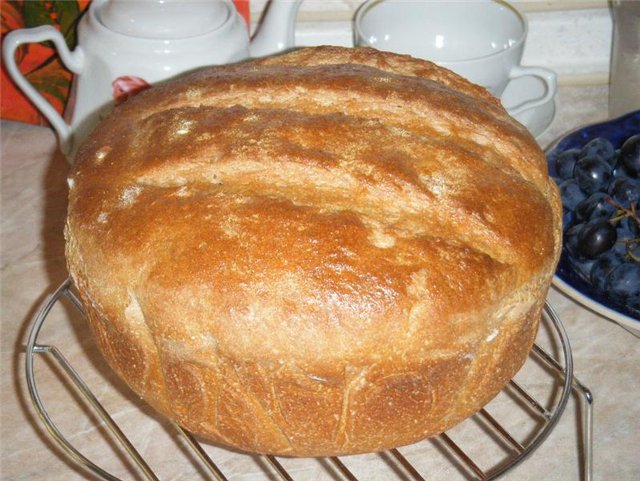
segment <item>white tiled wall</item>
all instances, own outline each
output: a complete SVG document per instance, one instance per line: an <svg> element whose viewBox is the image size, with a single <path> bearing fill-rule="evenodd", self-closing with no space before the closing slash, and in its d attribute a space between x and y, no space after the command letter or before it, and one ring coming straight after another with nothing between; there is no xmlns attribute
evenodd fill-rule
<svg viewBox="0 0 640 481"><path fill-rule="evenodd" d="M512 0L512 4L526 15L529 25L529 32L522 64L545 66L558 72L560 83L605 83L608 79L609 59L611 42L612 22L607 0ZM296 44L300 46L325 44L352 46L352 20L361 0L304 0L298 16ZM254 28L268 0L251 0L251 14ZM408 0L413 1L430 1L426 0Z"/></svg>
<svg viewBox="0 0 640 481"><path fill-rule="evenodd" d="M547 12L528 12L526 15L529 21L529 30L523 63L543 65L553 69L566 81L593 83L606 82L608 77L612 30L612 21L608 8L571 10Z"/></svg>

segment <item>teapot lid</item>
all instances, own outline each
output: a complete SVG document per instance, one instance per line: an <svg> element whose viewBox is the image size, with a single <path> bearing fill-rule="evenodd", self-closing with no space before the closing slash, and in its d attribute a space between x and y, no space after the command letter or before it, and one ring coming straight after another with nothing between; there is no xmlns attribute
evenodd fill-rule
<svg viewBox="0 0 640 481"><path fill-rule="evenodd" d="M97 17L104 26L113 31L126 35L137 37L159 39L173 39L197 36L216 29L222 25L233 13L232 8L228 1L212 0L104 0L96 2L97 12Z"/></svg>

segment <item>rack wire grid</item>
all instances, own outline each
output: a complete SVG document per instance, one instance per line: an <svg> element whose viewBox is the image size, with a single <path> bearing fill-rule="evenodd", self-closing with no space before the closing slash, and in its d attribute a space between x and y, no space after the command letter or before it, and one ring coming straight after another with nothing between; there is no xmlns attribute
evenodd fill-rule
<svg viewBox="0 0 640 481"><path fill-rule="evenodd" d="M545 440L556 425L564 411L571 393L578 394L581 436L577 437L581 478L585 481L592 481L592 421L593 399L590 390L575 378L569 341L560 320L551 307L545 303L541 325L547 325L550 338L557 346L561 356L557 359L539 346L537 338L523 369L533 364L538 368L536 384L546 384L550 393L547 402L541 402L514 377L500 394L506 394L513 402L518 419L517 425L527 424L526 434L512 432L490 412L493 401L460 425L436 437L422 442L427 444L425 449L444 453L443 460L451 464L458 474L469 480L493 480L503 475L530 456ZM161 479L78 373L56 346L37 342L40 332L52 308L63 299L67 299L84 317L84 310L68 279L46 299L34 318L26 348L26 380L32 403L40 419L55 442L74 463L99 479L109 481L122 481L121 477L116 476L86 457L61 431L46 408L39 392L34 369L36 355L45 356L57 365L87 408L93 411L94 421L110 434L129 461L130 473L133 478L157 481ZM233 481L235 474L224 473L230 457L246 457L247 461L258 462L266 480L297 481L284 465L286 460L273 456L254 456L230 452L217 462L213 460L206 445L199 443L194 436L177 425L170 424L179 434L174 440L180 439L192 451L191 462L200 464L198 471L202 478L220 481ZM372 454L382 465L386 465L389 476L384 475L385 480L425 481L426 474L421 473L414 456L413 462L399 449L392 449L384 452ZM489 467L481 467L487 459L483 453L481 462L470 453L474 450L457 442L451 432L468 429L468 423L474 423L481 428L481 435L474 433L471 437L486 450L488 446L497 451L496 461ZM300 462L318 463L331 480L358 481L359 477L349 468L349 457L330 457L296 460ZM415 452L425 453L423 448ZM429 479L434 478L430 470Z"/></svg>

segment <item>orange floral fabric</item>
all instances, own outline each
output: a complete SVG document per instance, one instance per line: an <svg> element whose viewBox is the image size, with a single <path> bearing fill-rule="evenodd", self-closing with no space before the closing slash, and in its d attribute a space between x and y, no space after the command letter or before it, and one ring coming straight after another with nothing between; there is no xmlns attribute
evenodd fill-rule
<svg viewBox="0 0 640 481"><path fill-rule="evenodd" d="M59 0L55 1L13 0L1 0L0 5L0 46L7 32L20 28L30 28L42 25L52 25L64 35L68 45L72 50L76 45L76 29L78 18L89 5L90 0ZM72 75L62 64L51 42L25 44L16 50L16 62L20 70L34 87L62 114L69 92ZM0 118L36 124L46 125L47 121L15 85L7 73L3 62L0 71ZM233 0L239 12L249 25L249 0Z"/></svg>

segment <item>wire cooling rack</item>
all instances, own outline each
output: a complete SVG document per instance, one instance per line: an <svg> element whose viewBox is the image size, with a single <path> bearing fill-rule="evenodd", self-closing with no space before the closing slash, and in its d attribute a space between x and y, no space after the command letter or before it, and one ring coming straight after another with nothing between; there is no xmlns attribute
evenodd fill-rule
<svg viewBox="0 0 640 481"><path fill-rule="evenodd" d="M454 471L464 479L485 481L498 478L530 456L548 437L563 413L572 392L577 395L580 417L580 434L577 439L580 456L580 475L583 481L592 481L592 411L593 399L590 391L574 377L571 350L564 328L552 308L546 303L542 322L559 355L555 357L539 346L540 333L522 370L535 369L535 386L545 385L544 402L514 377L500 394L511 400L509 411L511 419L515 416L516 422L509 421L509 426L518 426L517 433L492 413L495 400L457 427L418 445L377 453L368 463L378 462L387 469L387 474L375 474L375 479L410 481L425 481L427 475L419 467L421 458L435 451L442 453L442 462L451 464ZM92 419L111 435L123 455L131 461L131 478L158 481L162 479L143 456L71 364L67 360L59 348L53 345L39 343L38 338L51 309L65 298L84 316L84 310L68 279L46 299L33 321L26 348L26 379L32 403L40 419L56 443L74 463L98 479L110 481L123 481L123 477L118 477L86 457L70 439L63 434L46 408L38 388L35 370L35 357L44 356L58 366L75 391L94 415ZM192 451L191 462L200 464L198 471L201 478L219 481L234 481L241 478L236 473L228 474L230 459L251 462L257 459L266 481L306 481L307 477L293 477L298 473L285 468L286 459L269 456L258 457L229 452L214 462L210 446L200 443L189 433L177 425L172 424L179 435L173 440L180 439ZM357 481L371 478L360 477L349 465L351 457L331 457L319 459L297 459L298 463L315 463L334 481ZM470 447L454 439L464 439L465 430L473 429L470 424L480 429L469 436L473 440ZM478 455L475 448L481 444L483 449L482 455ZM497 451L497 456L487 456L487 451ZM429 469L428 480L434 480L433 471ZM488 459L492 460L489 466L485 466ZM255 473L249 479L257 480Z"/></svg>

